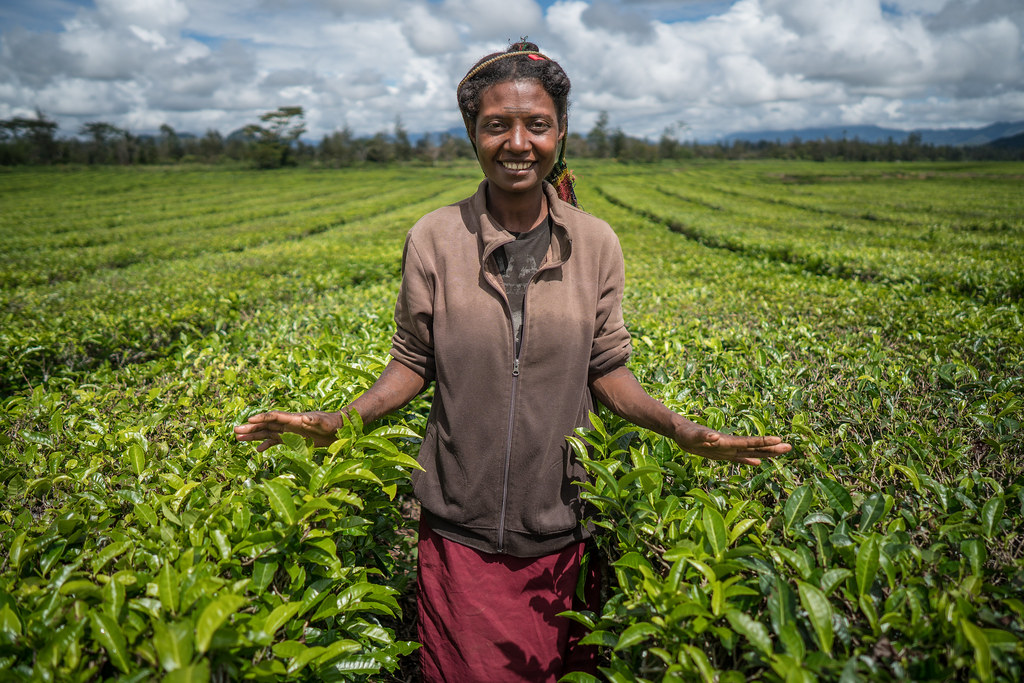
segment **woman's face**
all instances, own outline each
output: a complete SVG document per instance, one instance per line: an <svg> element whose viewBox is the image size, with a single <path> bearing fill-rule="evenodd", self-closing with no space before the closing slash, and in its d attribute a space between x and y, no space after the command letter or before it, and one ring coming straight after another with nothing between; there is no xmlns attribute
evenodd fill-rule
<svg viewBox="0 0 1024 683"><path fill-rule="evenodd" d="M559 125L557 110L553 100L537 80L516 80L495 84L482 92L479 112L474 129L474 139L480 164L486 176L497 189L510 193L522 193L537 189L556 161L558 144L565 134Z"/></svg>

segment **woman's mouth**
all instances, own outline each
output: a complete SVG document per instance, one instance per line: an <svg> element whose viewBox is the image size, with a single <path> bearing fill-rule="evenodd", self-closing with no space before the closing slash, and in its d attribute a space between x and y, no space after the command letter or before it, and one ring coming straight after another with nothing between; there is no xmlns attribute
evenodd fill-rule
<svg viewBox="0 0 1024 683"><path fill-rule="evenodd" d="M508 170L515 171L521 171L529 169L533 164L535 162L520 162L504 161L500 161L499 164Z"/></svg>

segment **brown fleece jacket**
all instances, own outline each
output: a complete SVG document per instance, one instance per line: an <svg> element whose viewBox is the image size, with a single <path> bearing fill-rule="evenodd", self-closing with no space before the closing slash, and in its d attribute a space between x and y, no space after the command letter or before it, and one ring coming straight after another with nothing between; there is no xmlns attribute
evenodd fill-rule
<svg viewBox="0 0 1024 683"><path fill-rule="evenodd" d="M437 385L418 461L425 471L413 473L414 490L426 511L428 523L442 536L486 552L528 557L550 553L589 535L580 523L583 508L575 482L587 478L566 440L576 427L586 426L594 404L587 380L624 365L630 354L630 339L621 314L624 268L620 244L608 224L560 200L550 185L544 184L553 226L549 251L525 293L521 349L517 360L514 353L512 324L505 291L492 253L515 237L495 223L485 208L486 179L472 197L426 215L409 230L403 256L403 279L396 307L392 357Z"/></svg>

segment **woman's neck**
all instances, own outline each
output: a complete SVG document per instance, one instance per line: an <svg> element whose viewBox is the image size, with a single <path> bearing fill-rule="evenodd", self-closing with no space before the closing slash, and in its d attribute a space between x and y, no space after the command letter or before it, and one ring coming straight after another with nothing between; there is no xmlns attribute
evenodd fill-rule
<svg viewBox="0 0 1024 683"><path fill-rule="evenodd" d="M541 224L546 217L548 212L547 198L542 187L538 186L535 191L520 194L505 193L489 182L486 195L487 210L505 230L515 233L527 232Z"/></svg>

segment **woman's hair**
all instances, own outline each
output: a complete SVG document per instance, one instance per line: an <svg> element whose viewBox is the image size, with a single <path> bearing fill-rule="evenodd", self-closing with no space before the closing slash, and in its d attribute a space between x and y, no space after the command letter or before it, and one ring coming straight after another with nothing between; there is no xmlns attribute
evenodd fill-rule
<svg viewBox="0 0 1024 683"><path fill-rule="evenodd" d="M574 177L565 164L565 145L567 138L568 108L568 98L571 85L569 78L559 64L542 54L536 44L523 40L510 45L505 52L493 53L482 58L470 69L457 88L458 104L471 141L479 112L483 92L490 87L500 83L518 80L536 80L554 101L560 129L567 134L562 139L558 160L546 179L553 184L563 200L577 205L573 185Z"/></svg>

